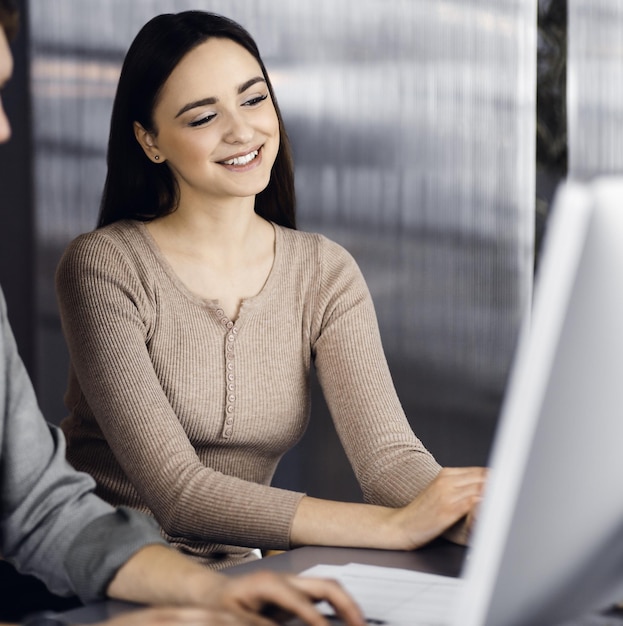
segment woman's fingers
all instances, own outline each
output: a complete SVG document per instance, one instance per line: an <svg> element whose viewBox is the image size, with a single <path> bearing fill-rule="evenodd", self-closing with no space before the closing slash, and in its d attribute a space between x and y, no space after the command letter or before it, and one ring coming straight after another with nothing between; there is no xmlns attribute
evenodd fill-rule
<svg viewBox="0 0 623 626"><path fill-rule="evenodd" d="M457 468L443 468L433 482L411 503L398 512L399 523L407 536L408 548L413 549L420 547L446 531L460 520L474 511L482 497L487 475L487 468L475 467L461 467Z"/></svg>

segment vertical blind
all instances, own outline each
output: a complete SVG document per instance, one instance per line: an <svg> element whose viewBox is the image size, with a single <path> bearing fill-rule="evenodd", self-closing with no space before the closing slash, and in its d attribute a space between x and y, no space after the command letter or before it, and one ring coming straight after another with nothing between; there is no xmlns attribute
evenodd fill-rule
<svg viewBox="0 0 623 626"><path fill-rule="evenodd" d="M569 156L569 176L576 178L589 178L597 174L623 173L623 4L618 0L568 0L568 72L567 95Z"/></svg>

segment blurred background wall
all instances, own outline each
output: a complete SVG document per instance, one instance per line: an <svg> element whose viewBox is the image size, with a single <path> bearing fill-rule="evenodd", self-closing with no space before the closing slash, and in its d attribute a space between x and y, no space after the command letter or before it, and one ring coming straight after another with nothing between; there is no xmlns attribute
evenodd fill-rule
<svg viewBox="0 0 623 626"><path fill-rule="evenodd" d="M586 179L601 173L623 173L623 3L619 0L571 0L569 4L568 90L569 175L575 178Z"/></svg>
<svg viewBox="0 0 623 626"><path fill-rule="evenodd" d="M131 0L31 0L22 3L29 19L24 45L31 61L27 83L32 134L29 175L31 192L2 210L1 220L24 210L32 250L23 256L35 265L20 280L32 280L33 317L22 341L32 340L30 366L45 415L54 423L63 419L67 358L54 296L53 273L62 250L73 237L94 227L105 173L105 152L111 106L123 54L139 28L155 14L197 8L223 13L242 23L254 35L272 78L294 148L300 229L319 231L345 245L357 259L370 286L390 367L401 399L415 431L443 465L485 464L521 319L531 297L535 237L537 0ZM324 497L359 499L359 492L335 434L320 394L315 387L312 425L303 442L285 458L274 482Z"/></svg>

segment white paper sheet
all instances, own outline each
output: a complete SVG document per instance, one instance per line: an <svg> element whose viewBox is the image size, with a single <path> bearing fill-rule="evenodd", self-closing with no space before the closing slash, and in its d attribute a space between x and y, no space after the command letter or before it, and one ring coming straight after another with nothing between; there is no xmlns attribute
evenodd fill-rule
<svg viewBox="0 0 623 626"><path fill-rule="evenodd" d="M327 565L317 565L305 571L302 575L337 579L358 602L370 624L382 624L386 626L446 626L452 622L459 593L463 583L461 579L402 569L351 563L343 566ZM334 613L329 605L323 604L320 609L327 614Z"/></svg>

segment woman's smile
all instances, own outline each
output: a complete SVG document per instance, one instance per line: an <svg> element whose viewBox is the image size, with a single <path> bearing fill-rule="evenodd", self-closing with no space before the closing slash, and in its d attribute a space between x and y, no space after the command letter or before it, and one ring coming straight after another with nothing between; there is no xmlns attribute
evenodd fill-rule
<svg viewBox="0 0 623 626"><path fill-rule="evenodd" d="M261 164L262 159L261 146L250 151L237 154L218 162L230 171L239 172L244 172L253 169Z"/></svg>

